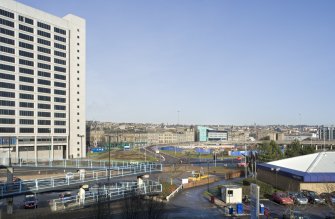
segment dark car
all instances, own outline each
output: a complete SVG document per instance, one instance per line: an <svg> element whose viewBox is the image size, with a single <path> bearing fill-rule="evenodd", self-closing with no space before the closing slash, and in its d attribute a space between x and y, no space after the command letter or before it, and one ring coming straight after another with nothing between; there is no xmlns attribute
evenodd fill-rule
<svg viewBox="0 0 335 219"><path fill-rule="evenodd" d="M321 197L315 192L314 191L302 190L302 192L308 199L309 203L316 204L323 204L325 203L325 199Z"/></svg>
<svg viewBox="0 0 335 219"><path fill-rule="evenodd" d="M38 206L38 200L34 194L29 194L31 195L26 195L24 201L24 208L37 208Z"/></svg>
<svg viewBox="0 0 335 219"><path fill-rule="evenodd" d="M330 204L334 205L335 203L335 194L329 193L321 193L320 196L322 198L326 200L324 201L328 204Z"/></svg>

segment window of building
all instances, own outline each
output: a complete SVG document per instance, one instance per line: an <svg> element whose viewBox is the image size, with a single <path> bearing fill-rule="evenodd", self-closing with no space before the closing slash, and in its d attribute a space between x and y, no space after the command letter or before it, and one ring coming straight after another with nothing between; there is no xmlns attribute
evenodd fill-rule
<svg viewBox="0 0 335 219"><path fill-rule="evenodd" d="M20 121L19 121L21 125L33 125L34 124L34 120L32 119L20 119Z"/></svg>
<svg viewBox="0 0 335 219"><path fill-rule="evenodd" d="M47 32L39 30L38 29L37 34L44 37L49 38L51 37L51 34Z"/></svg>
<svg viewBox="0 0 335 219"><path fill-rule="evenodd" d="M51 113L49 112L38 112L38 117L51 117Z"/></svg>
<svg viewBox="0 0 335 219"><path fill-rule="evenodd" d="M50 78L51 77L51 73L40 71L38 71L38 76L45 77L46 77Z"/></svg>
<svg viewBox="0 0 335 219"><path fill-rule="evenodd" d="M34 58L34 54L30 52L20 50L19 53L20 56L24 56L30 58Z"/></svg>
<svg viewBox="0 0 335 219"><path fill-rule="evenodd" d="M32 86L24 85L20 85L20 90L30 91L34 91L34 87Z"/></svg>
<svg viewBox="0 0 335 219"><path fill-rule="evenodd" d="M34 29L30 27L20 24L19 25L19 29L26 32L33 33L34 31Z"/></svg>
<svg viewBox="0 0 335 219"><path fill-rule="evenodd" d="M50 70L51 69L51 65L42 63L38 63L38 68L41 68Z"/></svg>
<svg viewBox="0 0 335 219"><path fill-rule="evenodd" d="M0 15L8 17L14 19L14 13L1 9L0 10Z"/></svg>
<svg viewBox="0 0 335 219"><path fill-rule="evenodd" d="M15 43L15 41L11 39L3 37L0 36L0 42L11 45L14 45Z"/></svg>
<svg viewBox="0 0 335 219"><path fill-rule="evenodd" d="M34 133L34 128L20 128L20 133Z"/></svg>
<svg viewBox="0 0 335 219"><path fill-rule="evenodd" d="M42 101L46 101L50 102L51 101L51 97L47 96L38 95L38 100Z"/></svg>
<svg viewBox="0 0 335 219"><path fill-rule="evenodd" d="M51 82L48 80L38 79L38 84L45 85L51 85Z"/></svg>
<svg viewBox="0 0 335 219"><path fill-rule="evenodd" d="M34 83L34 78L27 77L21 76L20 75L19 79L21 82L32 83Z"/></svg>
<svg viewBox="0 0 335 219"><path fill-rule="evenodd" d="M38 59L43 61L50 62L51 62L51 58L47 56L42 55L38 55Z"/></svg>
<svg viewBox="0 0 335 219"><path fill-rule="evenodd" d="M34 116L34 111L23 111L21 110L20 112L20 116L27 116L31 117Z"/></svg>
<svg viewBox="0 0 335 219"><path fill-rule="evenodd" d="M15 128L0 127L0 133L15 133Z"/></svg>
<svg viewBox="0 0 335 219"><path fill-rule="evenodd" d="M2 79L11 80L15 80L15 75L6 74L4 73L0 73L0 78Z"/></svg>
<svg viewBox="0 0 335 219"><path fill-rule="evenodd" d="M0 64L0 70L3 70L15 72L15 66L8 65L4 64Z"/></svg>
<svg viewBox="0 0 335 219"><path fill-rule="evenodd" d="M47 88L38 87L38 92L45 93L51 93L51 89Z"/></svg>
<svg viewBox="0 0 335 219"><path fill-rule="evenodd" d="M0 24L11 27L14 27L14 22L4 19L0 18Z"/></svg>
<svg viewBox="0 0 335 219"><path fill-rule="evenodd" d="M48 54L52 53L51 52L51 50L50 49L38 46L38 51L41 52Z"/></svg>
<svg viewBox="0 0 335 219"><path fill-rule="evenodd" d="M30 94L19 93L21 94L19 94L20 98L21 99L25 99L34 100L34 95Z"/></svg>
<svg viewBox="0 0 335 219"><path fill-rule="evenodd" d="M33 50L34 48L35 47L31 44L22 42L19 42L19 47L28 49Z"/></svg>
<svg viewBox="0 0 335 219"><path fill-rule="evenodd" d="M15 54L15 49L14 48L10 48L5 46L0 46L0 51L3 52L13 54Z"/></svg>
<svg viewBox="0 0 335 219"><path fill-rule="evenodd" d="M38 22L37 25L38 27L43 28L49 30L50 30L50 25L40 22Z"/></svg>
<svg viewBox="0 0 335 219"><path fill-rule="evenodd" d="M34 108L34 103L26 102L20 102L19 105L20 107L27 108Z"/></svg>
<svg viewBox="0 0 335 219"><path fill-rule="evenodd" d="M0 118L0 124L15 124L15 119L5 118Z"/></svg>
<svg viewBox="0 0 335 219"><path fill-rule="evenodd" d="M13 92L0 91L0 97L16 98L15 97L15 93Z"/></svg>
<svg viewBox="0 0 335 219"><path fill-rule="evenodd" d="M0 101L0 106L4 106L15 107L15 101L1 100Z"/></svg>
<svg viewBox="0 0 335 219"><path fill-rule="evenodd" d="M0 27L0 33L11 36L14 36L14 31L3 28Z"/></svg>
<svg viewBox="0 0 335 219"><path fill-rule="evenodd" d="M38 39L38 43L41 44L49 46L51 45L51 42L50 41L39 38Z"/></svg>
<svg viewBox="0 0 335 219"><path fill-rule="evenodd" d="M19 64L29 66L34 66L34 62L32 61L25 60L23 59L19 59Z"/></svg>
<svg viewBox="0 0 335 219"><path fill-rule="evenodd" d="M0 109L0 115L15 115L15 110L4 109Z"/></svg>
<svg viewBox="0 0 335 219"><path fill-rule="evenodd" d="M19 38L29 41L34 41L34 37L26 34L20 33L19 34Z"/></svg>
<svg viewBox="0 0 335 219"><path fill-rule="evenodd" d="M19 71L20 73L29 74L30 75L34 75L34 70L33 69L29 69L21 67L20 66Z"/></svg>

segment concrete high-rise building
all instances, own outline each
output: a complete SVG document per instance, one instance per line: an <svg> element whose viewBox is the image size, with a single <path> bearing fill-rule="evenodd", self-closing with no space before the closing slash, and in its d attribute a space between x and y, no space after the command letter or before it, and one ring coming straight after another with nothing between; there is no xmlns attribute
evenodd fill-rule
<svg viewBox="0 0 335 219"><path fill-rule="evenodd" d="M22 160L35 159L41 159L48 160L86 157L85 122L85 76L86 54L85 19L69 14L62 18L41 11L12 0L0 0L0 147L6 147L10 145L12 159L18 158ZM1 148L0 157L9 157L8 148Z"/></svg>

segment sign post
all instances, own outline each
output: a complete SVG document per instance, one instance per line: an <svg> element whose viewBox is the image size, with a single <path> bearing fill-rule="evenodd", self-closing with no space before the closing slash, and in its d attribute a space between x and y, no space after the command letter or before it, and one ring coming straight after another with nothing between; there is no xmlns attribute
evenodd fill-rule
<svg viewBox="0 0 335 219"><path fill-rule="evenodd" d="M260 187L256 184L251 184L250 187L250 199L251 197L250 205L251 219L258 219L259 217L259 193Z"/></svg>

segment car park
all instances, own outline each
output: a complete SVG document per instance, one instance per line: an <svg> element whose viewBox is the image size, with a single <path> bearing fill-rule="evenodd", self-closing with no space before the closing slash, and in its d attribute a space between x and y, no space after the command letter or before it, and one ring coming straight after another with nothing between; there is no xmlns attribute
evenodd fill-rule
<svg viewBox="0 0 335 219"><path fill-rule="evenodd" d="M38 200L34 194L29 194L25 196L24 201L24 208L37 208L38 206Z"/></svg>
<svg viewBox="0 0 335 219"><path fill-rule="evenodd" d="M272 196L272 200L280 204L287 205L291 205L295 203L293 201L286 193L282 192L274 192Z"/></svg>

